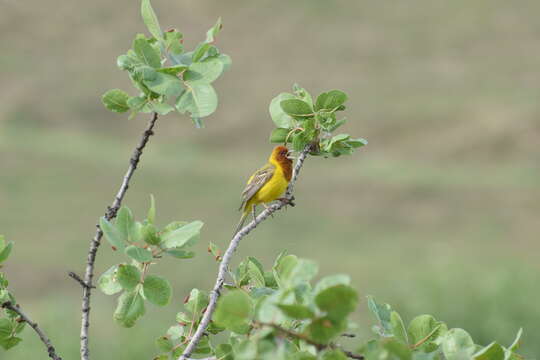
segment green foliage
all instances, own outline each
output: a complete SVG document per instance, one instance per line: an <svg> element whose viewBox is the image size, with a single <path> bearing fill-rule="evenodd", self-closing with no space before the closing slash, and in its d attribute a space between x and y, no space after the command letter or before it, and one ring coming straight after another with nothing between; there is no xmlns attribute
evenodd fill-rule
<svg viewBox="0 0 540 360"><path fill-rule="evenodd" d="M202 126L201 118L209 116L216 110L218 103L217 95L211 84L220 77L223 72L230 67L231 61L229 56L221 53L214 43L222 27L221 18L208 30L205 40L197 45L193 51L185 51L183 43L183 34L176 29L172 29L164 33L161 29L158 19L149 0L143 0L141 6L141 16L151 36L147 37L142 34L137 34L129 51L117 58L117 64L119 68L127 72L134 86L140 93L134 97L121 90L115 89L107 91L103 96L102 100L105 107L112 111L121 113L131 111L130 118L140 112L156 112L163 115L175 110L183 114L189 114L197 126Z"/></svg>
<svg viewBox="0 0 540 360"><path fill-rule="evenodd" d="M0 347L7 350L19 344L22 340L18 335L23 331L27 324L21 320L17 313L3 307L0 307ZM4 274L0 271L0 305L9 302L16 305L16 301L13 295L8 289L9 283ZM11 241L7 242L4 236L0 234L0 269L2 268L3 264L9 257L11 253L13 245Z"/></svg>
<svg viewBox="0 0 540 360"><path fill-rule="evenodd" d="M103 293L111 295L123 292L118 299L118 303L114 316L117 323L125 327L132 327L145 312L145 300L157 306L164 306L168 304L172 296L172 289L168 280L162 277L148 274L150 267L161 259L164 254L176 259L186 259L194 256L194 252L188 250L198 241L203 223L199 221L188 222L178 221L172 222L160 230L155 225L156 211L155 200L151 195L151 203L146 218L141 222L136 221L130 209L124 206L119 210L115 221L111 221L101 218L100 225L106 239L116 250L122 250L129 262L114 265L101 275L98 281L98 286Z"/></svg>
<svg viewBox="0 0 540 360"><path fill-rule="evenodd" d="M432 315L420 315L411 320L405 332L405 326L398 313L387 304L378 304L372 297L368 297L369 307L380 324L373 328L377 338L360 347L359 352L363 353L367 359L393 359L406 360L410 359L461 360L473 359L478 360L497 360L522 359L520 355L514 352L518 349L513 345L519 343L522 331L519 331L515 342L507 348L495 342L483 347L474 343L473 339L465 330L458 328L449 329L445 323L437 320Z"/></svg>
<svg viewBox="0 0 540 360"><path fill-rule="evenodd" d="M335 157L352 154L355 149L366 145L367 141L361 138L352 138L347 134L339 134L335 135L332 133L346 122L346 118L337 120L336 113L345 110L344 104L348 98L344 92L337 90L332 90L319 95L314 103L311 95L304 89L295 84L293 88L293 93L281 93L272 100L269 107L269 111L276 128L271 131L270 142L277 143L291 143L294 150L301 151L307 144L312 144L311 155L327 157L331 156Z"/></svg>
<svg viewBox="0 0 540 360"><path fill-rule="evenodd" d="M226 286L218 301L216 310L204 337L194 353L203 357L215 357L219 359L240 360L244 359L339 360L347 359L352 355L363 355L366 360L516 360L523 358L516 353L521 337L521 329L512 345L506 348L495 342L483 347L474 343L468 332L457 328L449 330L446 324L429 315L419 315L406 324L399 314L387 304L377 303L374 298L367 296L367 304L379 324L374 327L375 338L363 343L349 345L354 351L345 352L339 342L341 334L354 332L355 327L349 318L356 308L359 300L356 290L350 286L350 277L341 274L323 277L316 284L311 283L318 269L314 263L283 252L277 257L271 270L265 270L260 261L253 257L245 258L231 273L234 283ZM178 313L175 324L170 327L165 334L155 341L160 354L155 359L178 358L201 320L209 300L208 294L194 288L184 303L185 312Z"/></svg>

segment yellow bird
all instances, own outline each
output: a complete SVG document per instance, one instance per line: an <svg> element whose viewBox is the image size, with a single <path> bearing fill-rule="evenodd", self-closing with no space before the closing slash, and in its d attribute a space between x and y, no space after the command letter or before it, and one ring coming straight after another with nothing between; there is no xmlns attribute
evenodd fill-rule
<svg viewBox="0 0 540 360"><path fill-rule="evenodd" d="M267 208L266 204L278 199L286 189L292 177L292 158L289 150L284 146L276 146L273 150L268 160L267 164L258 170L250 177L242 194L242 201L239 210L243 209L243 213L234 234L235 234L241 229L248 214L251 210L255 219L255 209L258 204L262 204Z"/></svg>

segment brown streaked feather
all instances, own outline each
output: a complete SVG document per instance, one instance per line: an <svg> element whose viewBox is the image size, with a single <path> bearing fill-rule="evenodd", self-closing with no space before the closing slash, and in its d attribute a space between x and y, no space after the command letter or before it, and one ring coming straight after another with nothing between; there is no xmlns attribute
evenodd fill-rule
<svg viewBox="0 0 540 360"><path fill-rule="evenodd" d="M274 174L275 170L275 166L271 164L268 164L263 167L255 172L248 182L241 196L242 200L239 210L241 210L250 199L271 179Z"/></svg>

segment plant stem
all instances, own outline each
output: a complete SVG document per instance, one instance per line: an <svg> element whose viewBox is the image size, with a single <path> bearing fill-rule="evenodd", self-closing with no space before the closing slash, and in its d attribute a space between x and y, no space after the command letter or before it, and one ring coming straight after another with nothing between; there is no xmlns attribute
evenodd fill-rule
<svg viewBox="0 0 540 360"><path fill-rule="evenodd" d="M342 351L348 358L363 360L365 356L361 355L355 354L349 351L341 349L338 345L332 343L328 344L321 344L314 341L307 336L282 327L276 324L271 323L255 322L254 321L255 325L271 327L284 334L290 337L296 338L316 347L318 351L326 349L338 349Z"/></svg>
<svg viewBox="0 0 540 360"><path fill-rule="evenodd" d="M253 220L237 232L232 239L220 263L216 282L213 289L210 293L209 303L198 327L185 350L178 360L187 360L196 348L203 335L205 330L209 324L216 307L221 290L225 281L225 277L228 271L228 267L232 257L241 240L262 222L275 212L290 204L293 198L292 193L299 173L307 156L311 149L311 145L308 145L300 154L295 165L292 178L288 186L285 196L285 200L271 205L263 211Z"/></svg>
<svg viewBox="0 0 540 360"><path fill-rule="evenodd" d="M96 225L97 229L94 237L91 241L87 259L87 261L83 284L81 283L83 291L82 302L82 319L80 337L81 342L80 346L81 360L89 360L88 333L90 324L89 320L90 312L90 301L94 271L94 266L97 252L100 245L103 233L99 225ZM130 180L139 163L142 152L153 132L154 126L158 118L158 114L154 112L145 130L141 136L141 138L130 159L130 163L121 185L115 197L111 206L107 208L105 215L106 220L111 220L116 216L129 185Z"/></svg>
<svg viewBox="0 0 540 360"><path fill-rule="evenodd" d="M56 351L50 340L41 328L26 315L22 311L18 305L15 305L10 302L6 302L1 305L2 308L10 309L9 310L13 311L18 314L20 318L30 326L38 335L41 341L46 347L49 357L54 360L62 360L62 358L56 354Z"/></svg>

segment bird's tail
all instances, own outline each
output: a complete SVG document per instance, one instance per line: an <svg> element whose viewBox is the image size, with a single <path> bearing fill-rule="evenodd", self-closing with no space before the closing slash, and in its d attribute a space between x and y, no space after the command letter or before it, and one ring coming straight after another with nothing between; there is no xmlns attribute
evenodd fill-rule
<svg viewBox="0 0 540 360"><path fill-rule="evenodd" d="M249 211L244 211L240 219L235 231L234 230L233 237L240 231L240 230L243 226L246 218L249 213Z"/></svg>

